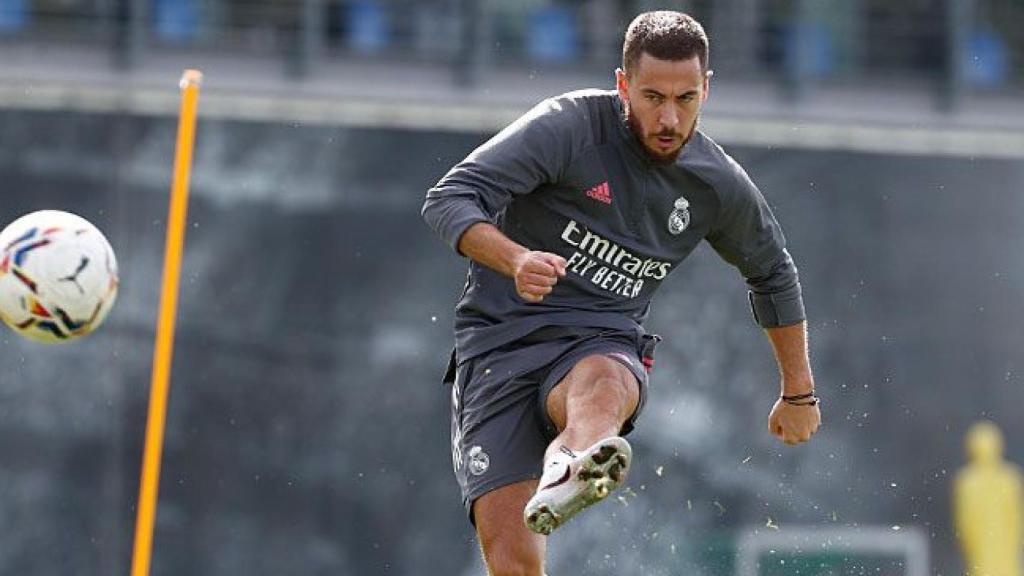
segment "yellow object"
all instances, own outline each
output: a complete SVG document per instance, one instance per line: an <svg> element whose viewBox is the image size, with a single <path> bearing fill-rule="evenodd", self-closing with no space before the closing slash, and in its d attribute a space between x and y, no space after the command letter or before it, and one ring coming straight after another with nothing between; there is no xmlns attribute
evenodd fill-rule
<svg viewBox="0 0 1024 576"><path fill-rule="evenodd" d="M1022 542L1021 508L1022 504L1022 486L1021 473L1016 466L1003 460L1003 438L999 429L991 422L983 421L972 426L967 435L966 445L969 462L957 475L954 487L954 516L956 532L963 554L965 572L970 576L1023 576L1021 560Z"/></svg>
<svg viewBox="0 0 1024 576"><path fill-rule="evenodd" d="M167 404L181 264L184 242L189 184L192 161L198 95L202 74L196 70L186 70L180 82L182 93L173 177L166 237L162 287L154 353L150 398L136 524L131 576L145 576L149 574Z"/></svg>

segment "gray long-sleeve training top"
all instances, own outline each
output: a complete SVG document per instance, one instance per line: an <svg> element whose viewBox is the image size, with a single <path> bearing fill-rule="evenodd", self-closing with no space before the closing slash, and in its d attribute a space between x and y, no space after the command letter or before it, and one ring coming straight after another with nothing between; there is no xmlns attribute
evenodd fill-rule
<svg viewBox="0 0 1024 576"><path fill-rule="evenodd" d="M805 318L797 271L778 224L763 197L742 168L702 131L696 130L674 163L652 162L624 120L621 101L615 91L581 90L545 100L472 152L428 191L422 214L428 224L455 250L468 227L479 222L492 222L511 239L530 249L555 253L568 260L567 273L541 303L528 303L517 295L513 279L471 261L466 288L456 308L456 350L460 362L521 338L541 327L556 325L641 330L655 292L667 275L704 239L747 280L751 305L756 322L767 328L796 324Z"/></svg>

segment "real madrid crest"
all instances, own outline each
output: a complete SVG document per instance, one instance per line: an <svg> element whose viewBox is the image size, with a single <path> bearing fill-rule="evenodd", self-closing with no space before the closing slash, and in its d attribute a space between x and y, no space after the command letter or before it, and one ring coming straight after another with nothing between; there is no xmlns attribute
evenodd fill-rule
<svg viewBox="0 0 1024 576"><path fill-rule="evenodd" d="M688 226L690 222L689 202L683 197L680 197L674 202L673 209L668 218L668 229L671 234L677 235L683 232Z"/></svg>
<svg viewBox="0 0 1024 576"><path fill-rule="evenodd" d="M481 446L477 445L472 447L467 454L468 458L468 468L471 474L478 476L484 474L489 467L489 458L486 452L484 452Z"/></svg>

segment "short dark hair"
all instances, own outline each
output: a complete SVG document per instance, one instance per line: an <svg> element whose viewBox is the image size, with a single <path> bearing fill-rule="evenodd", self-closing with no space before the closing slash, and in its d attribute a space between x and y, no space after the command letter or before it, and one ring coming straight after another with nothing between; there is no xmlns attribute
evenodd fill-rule
<svg viewBox="0 0 1024 576"><path fill-rule="evenodd" d="M707 35L699 22L685 13L674 11L652 11L639 14L630 24L626 31L623 46L622 66L627 75L635 68L643 53L659 59L672 61L687 60L695 56L699 57L702 71L707 71L709 45Z"/></svg>

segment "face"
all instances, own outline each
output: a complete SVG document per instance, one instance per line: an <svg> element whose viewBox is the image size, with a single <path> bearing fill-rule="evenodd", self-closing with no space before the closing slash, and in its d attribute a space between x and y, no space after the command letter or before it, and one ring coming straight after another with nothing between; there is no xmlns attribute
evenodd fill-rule
<svg viewBox="0 0 1024 576"><path fill-rule="evenodd" d="M673 162L695 129L701 108L708 95L710 74L702 70L699 57L695 56L688 60L675 61L658 59L643 52L636 65L628 76L620 69L616 71L617 89L624 106L627 122L652 159L659 162Z"/></svg>

